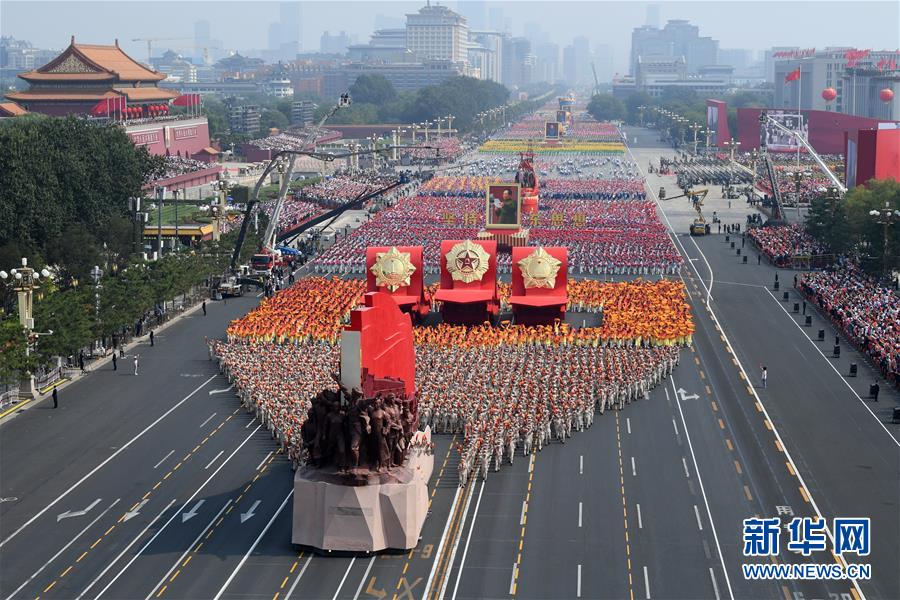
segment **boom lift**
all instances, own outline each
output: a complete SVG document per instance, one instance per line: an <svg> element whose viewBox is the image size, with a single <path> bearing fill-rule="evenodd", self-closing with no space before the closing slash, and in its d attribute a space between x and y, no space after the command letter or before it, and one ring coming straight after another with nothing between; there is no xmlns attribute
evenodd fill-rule
<svg viewBox="0 0 900 600"><path fill-rule="evenodd" d="M702 236L710 234L710 225L705 218L702 212L702 208L705 198L708 193L708 189L700 189L696 190L689 190L682 194L666 198L660 196L660 200L671 200L683 197L688 198L691 202L693 208L697 214L690 227L689 235L696 236Z"/></svg>

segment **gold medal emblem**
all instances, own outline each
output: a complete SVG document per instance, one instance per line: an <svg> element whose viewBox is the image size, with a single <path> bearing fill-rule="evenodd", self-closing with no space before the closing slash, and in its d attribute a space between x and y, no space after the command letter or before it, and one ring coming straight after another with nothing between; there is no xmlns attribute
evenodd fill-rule
<svg viewBox="0 0 900 600"><path fill-rule="evenodd" d="M482 247L468 239L453 246L451 250L446 255L447 268L453 280L468 283L475 281L480 281L488 269L490 256Z"/></svg>
<svg viewBox="0 0 900 600"><path fill-rule="evenodd" d="M538 247L534 252L519 261L518 264L523 276L525 289L538 288L554 289L556 277L561 266L562 262L545 251L542 247Z"/></svg>
<svg viewBox="0 0 900 600"><path fill-rule="evenodd" d="M376 277L376 285L380 287L387 287L392 293L401 287L410 285L410 278L416 268L411 262L411 254L407 252L401 252L395 247L391 247L389 251L376 253L376 260L370 270Z"/></svg>

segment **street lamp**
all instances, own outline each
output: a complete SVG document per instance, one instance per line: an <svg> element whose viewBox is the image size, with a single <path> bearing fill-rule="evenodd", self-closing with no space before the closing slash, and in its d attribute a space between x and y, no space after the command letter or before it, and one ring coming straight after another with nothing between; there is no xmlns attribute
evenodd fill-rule
<svg viewBox="0 0 900 600"><path fill-rule="evenodd" d="M885 201L885 205L883 209L874 209L869 211L869 215L874 218L876 223L883 225L883 260L882 267L886 272L890 272L888 261L889 249L889 227L894 224L900 222L900 210L891 209L888 201Z"/></svg>
<svg viewBox="0 0 900 600"><path fill-rule="evenodd" d="M447 116L448 124L448 137L452 139L453 135L452 122L454 118L454 115L450 114Z"/></svg>
<svg viewBox="0 0 900 600"><path fill-rule="evenodd" d="M729 176L729 188L733 182L734 160L734 156L735 150L742 144L738 141L735 141L733 137L730 141L722 142L724 146L729 149L730 153Z"/></svg>
<svg viewBox="0 0 900 600"><path fill-rule="evenodd" d="M690 126L693 132L693 153L696 157L697 152L698 138L698 132L703 129L701 125L695 123Z"/></svg>
<svg viewBox="0 0 900 600"><path fill-rule="evenodd" d="M26 333L27 338L26 347L26 356L30 354L31 343L36 334L34 333L33 304L33 296L34 290L39 289L40 278L49 279L51 274L46 268L39 271L29 268L27 258L23 257L21 261L21 266L8 271L0 270L0 281L6 282L11 276L12 280L10 283L17 294L19 315L19 321ZM28 395L35 395L34 377L32 373L28 372ZM52 335L52 331L49 331L46 335Z"/></svg>

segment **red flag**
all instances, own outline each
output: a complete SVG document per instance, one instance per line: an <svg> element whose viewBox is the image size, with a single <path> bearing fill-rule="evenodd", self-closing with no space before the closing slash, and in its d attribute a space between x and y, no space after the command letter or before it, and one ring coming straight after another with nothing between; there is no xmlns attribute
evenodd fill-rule
<svg viewBox="0 0 900 600"><path fill-rule="evenodd" d="M117 96L115 97L109 97L101 99L91 110L90 113L93 116L102 116L117 112L125 108L125 96Z"/></svg>
<svg viewBox="0 0 900 600"><path fill-rule="evenodd" d="M786 75L784 80L785 84L791 81L800 79L801 75L801 71L799 67L798 68L790 72Z"/></svg>
<svg viewBox="0 0 900 600"><path fill-rule="evenodd" d="M190 107L198 105L200 100L200 95L195 93L189 94L184 94L178 97L171 103L175 106L185 106Z"/></svg>

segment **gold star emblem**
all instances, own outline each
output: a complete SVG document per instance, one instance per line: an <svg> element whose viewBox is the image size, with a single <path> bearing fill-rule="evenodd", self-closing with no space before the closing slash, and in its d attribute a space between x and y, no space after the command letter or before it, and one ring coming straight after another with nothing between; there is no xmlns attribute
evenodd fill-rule
<svg viewBox="0 0 900 600"><path fill-rule="evenodd" d="M474 243L469 239L454 245L446 255L447 268L453 280L468 283L475 281L480 281L488 269L490 256L481 245Z"/></svg>
<svg viewBox="0 0 900 600"><path fill-rule="evenodd" d="M538 247L536 250L518 262L524 281L525 289L538 288L554 289L556 277L561 266L562 262L545 251L543 247Z"/></svg>
<svg viewBox="0 0 900 600"><path fill-rule="evenodd" d="M401 252L395 247L391 247L389 251L376 253L376 260L370 270L375 276L377 287L387 287L392 293L401 287L410 285L410 278L416 268L411 262L411 252Z"/></svg>

